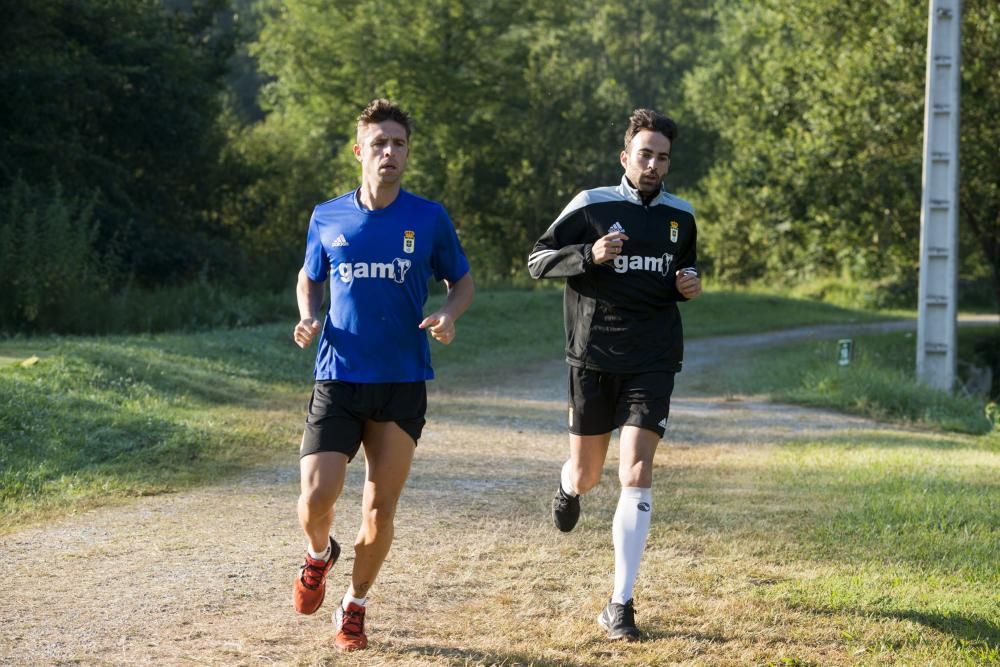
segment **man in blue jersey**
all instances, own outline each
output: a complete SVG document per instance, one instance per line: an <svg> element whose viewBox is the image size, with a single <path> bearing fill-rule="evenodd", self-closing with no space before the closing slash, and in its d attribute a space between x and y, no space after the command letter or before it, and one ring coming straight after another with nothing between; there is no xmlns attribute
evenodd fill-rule
<svg viewBox="0 0 1000 667"><path fill-rule="evenodd" d="M612 527L615 561L614 593L597 620L611 639L633 641L641 636L635 624L632 592L649 530L652 505L653 456L666 427L675 374L682 368L683 336L677 303L699 296L702 287L696 271L696 227L692 206L664 190L661 182L668 171L676 127L673 121L651 109L637 109L630 118L619 160L625 172L619 185L580 192L535 244L528 261L531 277L565 277L564 312L567 337L566 357L570 367L569 394L570 457L562 467L560 483L552 503L553 520L559 531L570 532L580 516L580 496L599 484L613 429L620 428L619 480L622 488Z"/></svg>
<svg viewBox="0 0 1000 667"><path fill-rule="evenodd" d="M341 650L364 649L367 645L364 623L366 596L389 550L393 537L394 515L425 420L426 400L425 381L433 378L427 334L447 345L455 338L455 322L469 306L475 293L468 263L450 219L442 205L400 189L409 153L410 119L399 107L382 98L369 104L359 116L354 153L361 165L361 187L315 207L309 225L304 265L298 276L297 297L300 319L293 332L295 343L305 349L316 335L320 336L314 372L315 380L300 451L301 490L297 514L308 541L307 554L293 585L293 603L298 613L313 614L324 601L327 574L340 556L340 546L331 535L335 505L343 488L348 463L363 445L367 471L362 500L362 523L354 545L355 553L351 583L335 608L336 647ZM445 281L448 297L440 310L423 316L430 278ZM329 281L330 308L321 328L317 317Z"/></svg>

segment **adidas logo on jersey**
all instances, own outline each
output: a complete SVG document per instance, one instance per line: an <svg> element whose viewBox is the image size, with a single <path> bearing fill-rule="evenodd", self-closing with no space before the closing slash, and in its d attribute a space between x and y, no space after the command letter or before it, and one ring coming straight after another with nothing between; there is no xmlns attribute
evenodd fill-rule
<svg viewBox="0 0 1000 667"><path fill-rule="evenodd" d="M355 279L374 278L391 279L397 283L401 284L405 281L405 276L412 264L410 260L396 258L391 262L386 263L370 262L344 262L337 265L334 269L342 282L348 283Z"/></svg>
<svg viewBox="0 0 1000 667"><path fill-rule="evenodd" d="M625 233L625 229L617 220L609 229L609 233L619 232L620 233Z"/></svg>
<svg viewBox="0 0 1000 667"><path fill-rule="evenodd" d="M346 239L342 233L332 242L332 247L345 247L349 245L348 241Z"/></svg>

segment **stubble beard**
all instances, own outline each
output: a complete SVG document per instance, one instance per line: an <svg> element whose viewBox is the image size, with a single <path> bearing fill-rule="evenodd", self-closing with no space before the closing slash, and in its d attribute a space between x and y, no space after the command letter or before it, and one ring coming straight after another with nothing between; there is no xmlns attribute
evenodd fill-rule
<svg viewBox="0 0 1000 667"><path fill-rule="evenodd" d="M640 179L640 182L637 189L644 195L650 195L659 191L662 186L662 179L657 179L653 182L647 179L647 180Z"/></svg>

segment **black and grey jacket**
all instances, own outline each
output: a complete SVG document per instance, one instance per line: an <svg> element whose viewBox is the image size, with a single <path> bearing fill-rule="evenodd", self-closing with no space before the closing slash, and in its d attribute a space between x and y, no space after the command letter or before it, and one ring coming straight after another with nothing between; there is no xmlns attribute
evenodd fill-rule
<svg viewBox="0 0 1000 667"><path fill-rule="evenodd" d="M691 204L663 190L646 206L637 191L624 176L620 185L579 192L536 243L527 262L532 278L567 277L564 298L567 362L574 366L614 373L635 373L649 371L680 371L683 355L683 330L676 302L687 300L676 290L676 271L696 264L696 225ZM618 257L601 265L593 264L592 247L595 241L613 231L622 231L628 236Z"/></svg>

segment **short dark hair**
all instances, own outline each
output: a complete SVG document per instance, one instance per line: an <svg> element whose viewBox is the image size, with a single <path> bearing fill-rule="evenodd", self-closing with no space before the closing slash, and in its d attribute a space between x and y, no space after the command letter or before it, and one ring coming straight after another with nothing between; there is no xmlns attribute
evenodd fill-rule
<svg viewBox="0 0 1000 667"><path fill-rule="evenodd" d="M677 125L671 118L651 109L641 108L633 110L624 138L624 144L627 151L631 141L636 134L643 130L649 130L661 133L671 141L671 148L677 133Z"/></svg>
<svg viewBox="0 0 1000 667"><path fill-rule="evenodd" d="M411 121L409 115L397 105L388 100L383 98L379 98L372 101L368 104L358 117L357 121L359 126L383 122L389 120L396 122L403 126L406 132L407 139L409 139L411 131Z"/></svg>

